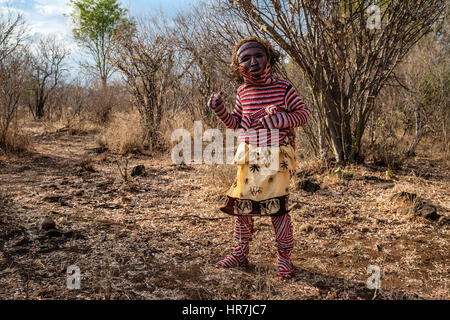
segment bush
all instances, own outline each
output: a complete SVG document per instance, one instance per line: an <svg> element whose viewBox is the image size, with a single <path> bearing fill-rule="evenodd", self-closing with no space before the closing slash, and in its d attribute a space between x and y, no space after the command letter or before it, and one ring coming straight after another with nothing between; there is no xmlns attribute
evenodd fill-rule
<svg viewBox="0 0 450 320"><path fill-rule="evenodd" d="M7 153L21 153L29 150L31 145L30 140L28 135L23 132L19 130L8 130L5 135L4 141L0 141L0 149Z"/></svg>
<svg viewBox="0 0 450 320"><path fill-rule="evenodd" d="M131 112L127 113L117 113L113 115L111 120L102 134L98 137L97 142L101 147L105 146L113 152L122 155L128 154L129 153L142 152L146 149L143 142L143 131L139 121L139 117L137 112Z"/></svg>

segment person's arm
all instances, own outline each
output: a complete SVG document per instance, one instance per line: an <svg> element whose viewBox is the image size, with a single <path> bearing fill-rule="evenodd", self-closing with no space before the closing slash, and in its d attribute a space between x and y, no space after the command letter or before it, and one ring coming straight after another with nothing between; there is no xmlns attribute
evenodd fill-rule
<svg viewBox="0 0 450 320"><path fill-rule="evenodd" d="M303 102L301 98L297 95L295 90L293 86L289 86L286 92L285 98L286 104L287 112L281 111L277 111L272 114L268 114L259 120L262 125L267 129L286 129L293 128L301 126L306 123L310 116L309 110Z"/></svg>
<svg viewBox="0 0 450 320"><path fill-rule="evenodd" d="M245 116L242 116L242 104L241 106L239 95L237 95L236 100L236 104L234 109L232 113L228 112L228 111L225 107L222 99L221 94L213 94L208 102L208 106L214 111L217 116L224 124L227 128L235 130L241 128L248 129L251 123L249 118Z"/></svg>

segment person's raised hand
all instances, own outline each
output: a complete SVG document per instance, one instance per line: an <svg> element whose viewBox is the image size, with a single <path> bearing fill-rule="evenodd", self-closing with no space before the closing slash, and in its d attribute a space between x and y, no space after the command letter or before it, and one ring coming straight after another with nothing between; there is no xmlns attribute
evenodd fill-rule
<svg viewBox="0 0 450 320"><path fill-rule="evenodd" d="M213 93L208 101L208 107L214 110L218 109L223 103L222 96L222 92L218 93Z"/></svg>

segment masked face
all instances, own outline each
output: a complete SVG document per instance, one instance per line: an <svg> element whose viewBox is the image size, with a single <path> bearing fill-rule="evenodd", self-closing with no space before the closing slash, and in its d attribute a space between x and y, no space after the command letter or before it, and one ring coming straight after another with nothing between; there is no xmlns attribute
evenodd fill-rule
<svg viewBox="0 0 450 320"><path fill-rule="evenodd" d="M245 49L245 47L239 52L238 59L239 64L240 68L245 70L251 74L251 75L256 76L261 75L264 71L268 62L268 58L265 49L261 46L252 46Z"/></svg>

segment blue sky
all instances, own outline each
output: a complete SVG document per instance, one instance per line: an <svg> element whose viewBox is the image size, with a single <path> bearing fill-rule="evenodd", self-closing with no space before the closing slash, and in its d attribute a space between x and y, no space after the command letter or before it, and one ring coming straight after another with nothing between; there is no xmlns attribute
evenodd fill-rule
<svg viewBox="0 0 450 320"><path fill-rule="evenodd" d="M73 40L72 35L72 29L69 17L65 16L69 14L71 10L68 4L69 0L0 0L0 15L4 15L9 10L20 12L24 17L29 27L29 32L32 39L38 39L43 36L54 35L57 39L66 44L71 53L69 60L69 64L74 67L77 65L77 61L86 60L84 56ZM190 4L195 3L196 0L119 0L124 8L128 9L131 16L138 16L157 13L161 10L166 14L170 16L175 14L180 10L188 8Z"/></svg>
<svg viewBox="0 0 450 320"><path fill-rule="evenodd" d="M0 12L5 12L7 5L13 10L21 12L30 26L32 34L47 34L51 33L63 36L70 34L71 30L69 20L64 14L68 14L70 11L68 4L68 0L0 0ZM170 16L178 11L177 10L185 8L196 0L120 0L122 6L129 9L131 15L150 14L156 11L161 10Z"/></svg>
<svg viewBox="0 0 450 320"><path fill-rule="evenodd" d="M76 51L71 34L70 18L64 16L70 13L71 9L68 5L69 0L0 0L0 14L5 14L7 7L14 11L22 13L29 27L31 36L35 38L51 34L56 35L60 40L65 40L72 51ZM189 7L195 0L120 0L123 7L127 8L132 16L151 14L161 10L168 15L173 15L179 10Z"/></svg>

